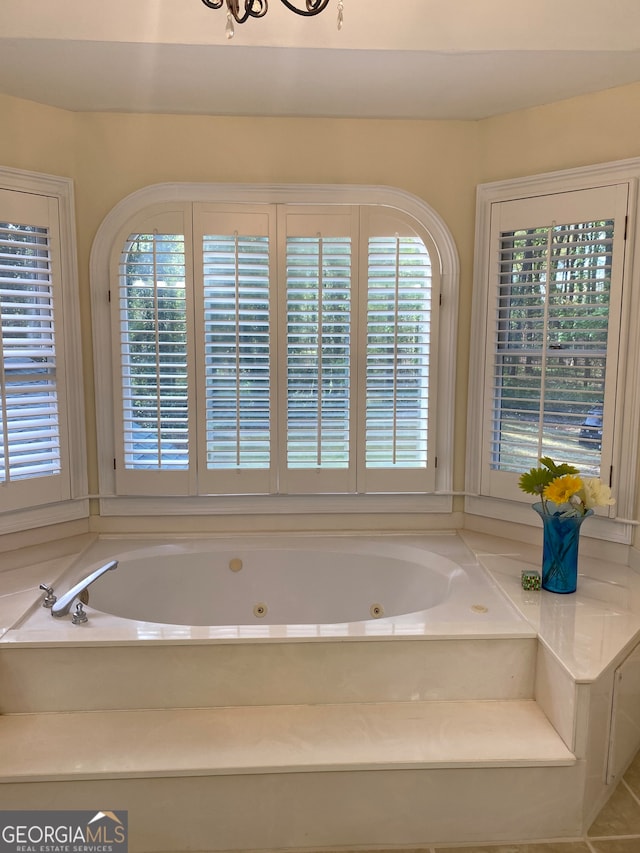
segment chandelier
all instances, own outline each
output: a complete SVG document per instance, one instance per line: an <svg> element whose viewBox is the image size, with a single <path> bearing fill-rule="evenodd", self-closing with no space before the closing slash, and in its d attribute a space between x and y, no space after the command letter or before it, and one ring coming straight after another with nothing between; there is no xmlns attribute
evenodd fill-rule
<svg viewBox="0 0 640 853"><path fill-rule="evenodd" d="M219 9L226 3L227 12L226 35L228 39L233 38L235 32L234 21L239 24L245 23L250 17L255 18L263 17L268 12L268 0L202 0L205 6L212 9ZM299 8L288 0L280 0L288 9L296 14L307 17L313 17L326 9L331 0L303 0L305 8ZM338 10L337 23L338 31L343 27L343 0L338 0Z"/></svg>

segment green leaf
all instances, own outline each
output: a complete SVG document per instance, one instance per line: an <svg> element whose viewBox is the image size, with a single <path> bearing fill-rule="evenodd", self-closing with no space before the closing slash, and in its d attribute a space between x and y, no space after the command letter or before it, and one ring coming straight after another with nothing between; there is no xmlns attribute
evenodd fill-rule
<svg viewBox="0 0 640 853"><path fill-rule="evenodd" d="M556 464L550 457L542 457L540 460L541 465L549 471L553 475L552 478L563 476L567 474L579 474L579 470L573 466L567 463Z"/></svg>
<svg viewBox="0 0 640 853"><path fill-rule="evenodd" d="M540 467L529 469L529 472L522 474L519 480L519 488L528 494L541 495L547 485L557 478L569 474L579 474L579 470L573 466L567 463L556 464L550 457L542 457L540 460Z"/></svg>
<svg viewBox="0 0 640 853"><path fill-rule="evenodd" d="M551 471L545 468L537 467L539 468L532 468L529 472L522 474L519 480L519 487L526 493L534 495L541 495L547 485L556 477Z"/></svg>

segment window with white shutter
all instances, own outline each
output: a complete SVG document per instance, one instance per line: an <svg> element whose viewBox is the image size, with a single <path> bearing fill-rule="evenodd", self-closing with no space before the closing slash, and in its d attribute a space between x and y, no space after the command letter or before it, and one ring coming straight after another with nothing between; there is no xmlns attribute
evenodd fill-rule
<svg viewBox="0 0 640 853"><path fill-rule="evenodd" d="M419 480L435 461L430 450L430 367L432 343L437 340L436 328L432 320L433 287L431 254L422 239L410 230L394 231L392 223L373 216L371 222L376 232L368 238L368 278L365 424L367 480L370 489L383 491L391 469L408 490L418 488Z"/></svg>
<svg viewBox="0 0 640 853"><path fill-rule="evenodd" d="M60 437L60 414L57 391L54 316L49 228L0 221L0 322L2 334L3 375L0 384L0 402L2 445L0 449L0 480L5 484L24 479L59 475L61 470Z"/></svg>
<svg viewBox="0 0 640 853"><path fill-rule="evenodd" d="M114 369L113 472L105 466L104 478L113 479L115 494L155 500L165 497L206 498L430 494L436 487L437 418L433 418L436 375L441 263L428 230L400 209L366 204L187 202L153 206L126 220L116 237L112 251L111 350Z"/></svg>
<svg viewBox="0 0 640 853"><path fill-rule="evenodd" d="M192 439L190 357L190 286L187 281L187 234L183 210L153 213L141 219L138 228L127 231L114 266L117 275L110 292L112 317L114 388L117 404L113 414L117 444L115 450L116 489L123 494L155 493L159 485L169 494L186 494L190 493L193 444Z"/></svg>
<svg viewBox="0 0 640 853"><path fill-rule="evenodd" d="M415 238L405 238L396 235L386 238L377 237L369 239L369 282L367 354L366 457L368 467L422 467L427 461L430 313L431 292L430 283L430 257L425 245Z"/></svg>
<svg viewBox="0 0 640 853"><path fill-rule="evenodd" d="M355 426L357 422L357 339L356 320L359 309L357 265L358 210L350 208L305 211L301 208L280 208L279 226L285 247L281 265L283 292L281 303L286 338L280 348L280 366L286 380L282 382L280 413L285 434L280 451L283 488L293 493L356 492L358 480Z"/></svg>
<svg viewBox="0 0 640 853"><path fill-rule="evenodd" d="M585 475L600 476L602 449L602 427L611 301L614 220L607 220L559 224L500 233L500 268L496 317L491 468L518 473L536 465L540 456L568 457Z"/></svg>
<svg viewBox="0 0 640 853"><path fill-rule="evenodd" d="M350 421L351 345L351 240L347 237L335 237L319 234L315 237L288 237L287 242L287 466L294 469L345 469L349 467L350 451L349 427Z"/></svg>
<svg viewBox="0 0 640 853"><path fill-rule="evenodd" d="M77 294L71 288L75 280L72 271L68 271L66 300L60 220L61 199L52 194L0 188L0 331L2 342L0 357L0 514L21 511L26 524L25 510L68 502L85 486L83 478L77 480L74 473L85 467L83 436L78 442L79 460L70 457L70 432L74 422L70 415L74 402L69 392L68 365L69 342L65 338L65 328L73 329ZM41 185L37 176L26 178L20 173L3 176L5 183ZM21 528L20 522L0 515L0 527L5 530ZM56 512L47 509L39 516L49 522ZM31 513L29 523L38 524L36 515ZM76 398L75 404L82 413L82 400ZM65 318L65 305L70 315Z"/></svg>
<svg viewBox="0 0 640 853"><path fill-rule="evenodd" d="M275 451L274 422L276 375L272 333L276 301L274 282L275 211L270 205L264 208L225 206L221 208L197 205L194 210L194 261L196 333L195 340L197 387L196 401L198 431L197 490L209 494L269 494L275 490L274 463Z"/></svg>
<svg viewBox="0 0 640 853"><path fill-rule="evenodd" d="M624 518L628 508L620 505L628 495L628 478L620 463L624 437L622 431L626 362L621 356L622 338L627 334L623 320L627 220L630 184L610 182L603 185L515 198L498 198L479 211L486 224L485 272L478 267L475 309L475 346L484 337L482 359L476 349L472 357L468 460L470 491L479 491L467 501L470 510L501 515L505 507L482 502L483 498L532 502L518 487L519 476L547 457L576 466L584 477L598 477L611 485L619 503L608 514ZM508 192L502 185L496 191L497 195Z"/></svg>

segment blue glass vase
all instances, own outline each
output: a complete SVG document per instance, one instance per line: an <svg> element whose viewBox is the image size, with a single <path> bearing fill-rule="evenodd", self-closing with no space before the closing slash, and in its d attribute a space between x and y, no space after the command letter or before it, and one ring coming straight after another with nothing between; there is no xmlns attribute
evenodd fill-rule
<svg viewBox="0 0 640 853"><path fill-rule="evenodd" d="M542 503L534 503L532 508L541 516L543 527L542 588L555 593L565 594L575 592L577 587L579 537L581 525L585 519L593 514L593 510L588 510L584 515L572 516L563 516L560 511L552 512L544 509Z"/></svg>

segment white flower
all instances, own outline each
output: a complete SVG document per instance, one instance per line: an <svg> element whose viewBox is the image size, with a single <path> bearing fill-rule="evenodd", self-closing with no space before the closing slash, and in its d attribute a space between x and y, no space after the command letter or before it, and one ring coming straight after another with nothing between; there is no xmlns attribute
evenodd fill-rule
<svg viewBox="0 0 640 853"><path fill-rule="evenodd" d="M611 489L597 478L583 478L583 498L586 509L591 509L598 506L610 506L616 502L611 496Z"/></svg>

